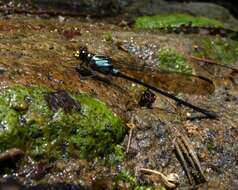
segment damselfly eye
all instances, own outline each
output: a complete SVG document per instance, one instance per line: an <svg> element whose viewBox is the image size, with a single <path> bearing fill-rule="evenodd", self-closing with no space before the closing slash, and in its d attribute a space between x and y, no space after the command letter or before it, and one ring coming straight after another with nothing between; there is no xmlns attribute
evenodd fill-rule
<svg viewBox="0 0 238 190"><path fill-rule="evenodd" d="M82 61L86 61L87 60L88 52L87 47L83 47L81 48L80 49L79 53L79 57Z"/></svg>

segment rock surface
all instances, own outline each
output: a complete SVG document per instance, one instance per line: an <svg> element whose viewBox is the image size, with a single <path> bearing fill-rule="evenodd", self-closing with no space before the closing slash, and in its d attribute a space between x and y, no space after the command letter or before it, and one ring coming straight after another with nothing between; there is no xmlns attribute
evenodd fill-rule
<svg viewBox="0 0 238 190"><path fill-rule="evenodd" d="M180 2L161 0L152 0L148 1L142 0L109 0L105 1L101 0L100 1L96 0L66 0L50 0L52 1L44 0L30 0L12 1L6 0L3 2L8 2L8 8L10 8L10 12L16 10L23 8L25 10L33 9L37 12L43 11L50 12L55 15L65 14L79 16L92 17L96 18L109 17L114 17L120 15L124 15L126 19L130 21L134 19L135 15L152 15L161 14L182 13L186 13L197 16L204 16L210 18L219 20L225 22L227 26L234 26L238 24L238 22L227 9L219 5L211 3L201 2Z"/></svg>
<svg viewBox="0 0 238 190"><path fill-rule="evenodd" d="M12 177L26 186L32 185L36 189L42 186L51 189L63 182L61 187L74 188L102 189L106 187L111 189L115 186L126 189L140 185L150 184L159 187L165 186L162 182L152 176L146 177L136 169L143 167L157 170L167 175L171 173L177 173L181 179L178 189L187 189L191 187L181 165L174 152L173 141L179 131L187 135L198 156L208 182L199 185L197 189L236 189L238 185L237 178L237 149L238 98L237 70L223 67L216 64L200 63L192 63L194 73L209 78L214 85L215 90L201 88L205 93L201 95L184 93L183 88L199 90L203 85L193 84L194 80L185 81L184 76L173 74L163 74L159 72L162 81L158 82L160 88L176 92L178 96L201 107L217 112L219 116L217 120L199 119L199 114L187 108L181 107L172 101L157 94L157 98L151 109L139 107L137 101L144 89L140 86L119 78L108 79L101 75L89 80L82 80L75 69L76 65L82 63L73 56L74 52L81 46L87 46L90 52L105 54L113 58L114 63L130 66L144 64L155 66L159 60L156 55L161 48L172 48L186 57L196 54L197 50L206 48L205 44L198 44L208 37L212 45L218 39L223 42L224 38L200 35L169 34L147 30L136 30L128 27L96 22L97 21L64 17L66 19L50 18L46 19L37 16L25 15L9 15L0 17L0 55L1 77L0 86L1 90L17 85L32 86L42 86L55 90L62 89L74 93L84 92L104 102L127 123L133 123L135 127L132 133L131 143L128 152L126 153L129 134L126 135L124 141L120 144L125 155L121 151L119 146L116 152L108 157L84 160L73 157L48 163L34 163L19 165L15 171L11 171L2 176L2 182L8 177ZM27 106L22 105L14 108L24 113ZM215 55L224 55L224 49L219 48ZM226 39L227 47L236 42ZM134 73L124 68L129 76ZM229 66L238 67L233 61ZM235 53L230 60L237 59ZM223 61L217 56L218 61Z"/></svg>

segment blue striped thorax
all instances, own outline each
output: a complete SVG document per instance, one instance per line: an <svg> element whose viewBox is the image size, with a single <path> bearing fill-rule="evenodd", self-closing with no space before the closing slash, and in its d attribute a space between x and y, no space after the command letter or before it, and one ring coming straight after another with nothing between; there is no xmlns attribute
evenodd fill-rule
<svg viewBox="0 0 238 190"><path fill-rule="evenodd" d="M75 54L76 57L80 59L88 65L92 70L100 72L104 74L115 74L119 73L119 70L113 68L113 66L111 58L103 55L97 55L89 53L88 52L87 48L83 47L85 48L81 48L79 52L78 50Z"/></svg>

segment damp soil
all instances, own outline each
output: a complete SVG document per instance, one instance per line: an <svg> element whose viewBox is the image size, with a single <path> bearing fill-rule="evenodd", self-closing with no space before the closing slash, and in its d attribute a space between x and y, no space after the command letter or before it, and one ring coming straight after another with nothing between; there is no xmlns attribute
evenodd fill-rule
<svg viewBox="0 0 238 190"><path fill-rule="evenodd" d="M156 93L156 100L149 108L141 107L139 103L140 98L146 88L122 79L98 74L97 77L84 80L75 68L81 62L74 57L74 53L82 46L87 46L90 52L108 55L112 58L115 65L121 64L124 72L132 76L149 81L150 74L145 70L136 73L126 69L125 66L134 67L151 66L155 68L159 61L157 54L160 48L172 48L185 57L195 55L200 46L199 41L205 35L197 34L167 34L163 32L133 29L126 25L117 25L100 22L89 19L64 17L45 18L29 15L9 15L0 17L0 91L19 85L30 87L44 87L55 92L46 95L46 101L54 101L51 109L58 109L64 100L57 97L66 92L75 93L84 93L105 103L116 114L123 120L127 133L119 145L120 147L112 159L97 157L93 159L80 159L76 157L63 158L49 162L33 161L28 157L26 162L21 163L1 175L1 181L6 184L10 183L19 187L53 189L131 189L137 186L152 186L164 188L165 186L161 180L153 176L146 176L137 169L146 168L157 170L166 175L174 172L180 177L178 189L236 189L238 185L238 146L237 142L238 130L238 74L237 70L213 64L188 61L193 69L193 73L210 79L208 83L182 75L160 72L155 72L157 85L200 107L216 112L218 116L217 120L205 119L199 119L199 114L190 109L183 107ZM198 156L207 182L198 185L190 184L182 166L174 151L173 141L179 132L186 134ZM129 129L126 123L133 123L135 127L132 133L130 146L127 152ZM238 69L238 57L234 55L236 60L228 65ZM80 109L80 104L76 103L74 109ZM215 40L215 36L207 36L211 40ZM70 112L71 108L66 105L66 110ZM69 98L69 104L75 101Z"/></svg>

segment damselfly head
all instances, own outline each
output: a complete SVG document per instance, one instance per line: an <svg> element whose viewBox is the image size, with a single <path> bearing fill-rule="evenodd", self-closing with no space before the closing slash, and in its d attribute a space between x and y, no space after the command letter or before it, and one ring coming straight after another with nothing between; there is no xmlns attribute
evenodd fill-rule
<svg viewBox="0 0 238 190"><path fill-rule="evenodd" d="M74 53L74 56L79 59L83 61L87 61L88 54L88 50L87 47L80 47L79 50Z"/></svg>
<svg viewBox="0 0 238 190"><path fill-rule="evenodd" d="M89 55L87 47L81 47L78 52L78 58L83 61L87 61L88 57L88 53Z"/></svg>

